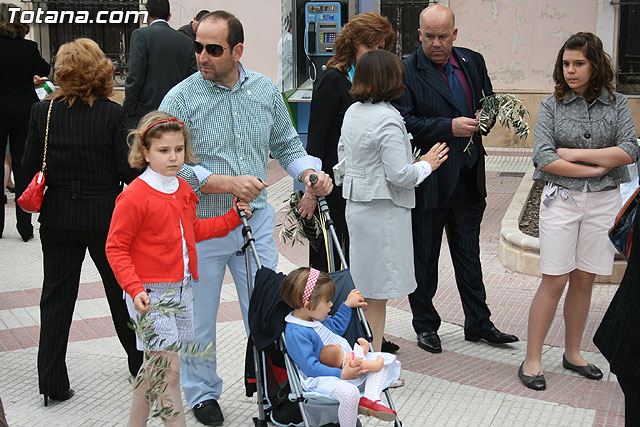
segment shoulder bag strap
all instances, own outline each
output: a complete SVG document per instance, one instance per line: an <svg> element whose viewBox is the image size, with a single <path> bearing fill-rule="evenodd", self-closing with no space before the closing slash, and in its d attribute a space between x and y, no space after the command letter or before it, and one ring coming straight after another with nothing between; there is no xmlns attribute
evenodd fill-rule
<svg viewBox="0 0 640 427"><path fill-rule="evenodd" d="M44 145L44 150L42 168L42 172L44 173L46 169L46 157L48 141L49 127L51 111L52 111L53 100L51 100L50 103L48 110L47 117L45 136Z"/></svg>

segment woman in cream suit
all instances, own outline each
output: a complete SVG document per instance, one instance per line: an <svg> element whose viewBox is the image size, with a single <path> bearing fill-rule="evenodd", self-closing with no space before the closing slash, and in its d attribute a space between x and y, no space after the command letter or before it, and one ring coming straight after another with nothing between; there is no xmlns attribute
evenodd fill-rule
<svg viewBox="0 0 640 427"><path fill-rule="evenodd" d="M387 299L405 296L416 288L411 230L411 210L415 204L414 188L447 159L447 144L437 144L417 162L413 162L410 141L401 114L389 103L404 93L402 65L399 59L390 52L380 50L365 53L357 63L351 94L357 102L350 106L345 115L338 147L337 175L343 175L343 197L347 200L346 217L351 245L351 272L357 288L362 292L367 301L366 314L373 333L373 347L379 351L385 324Z"/></svg>

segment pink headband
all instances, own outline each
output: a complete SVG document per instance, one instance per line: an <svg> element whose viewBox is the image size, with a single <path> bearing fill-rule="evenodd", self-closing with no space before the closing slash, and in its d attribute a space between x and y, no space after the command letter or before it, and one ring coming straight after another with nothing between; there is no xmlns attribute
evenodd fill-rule
<svg viewBox="0 0 640 427"><path fill-rule="evenodd" d="M183 126L184 126L184 122L180 121L175 118L171 118L169 119L161 120L153 123L146 128L142 135L142 141L144 142L147 132L155 126L162 123L174 122L174 121L178 123Z"/></svg>
<svg viewBox="0 0 640 427"><path fill-rule="evenodd" d="M318 278L321 271L311 268L309 274L305 287L302 298L302 303L304 304L309 301L309 299L315 287Z"/></svg>

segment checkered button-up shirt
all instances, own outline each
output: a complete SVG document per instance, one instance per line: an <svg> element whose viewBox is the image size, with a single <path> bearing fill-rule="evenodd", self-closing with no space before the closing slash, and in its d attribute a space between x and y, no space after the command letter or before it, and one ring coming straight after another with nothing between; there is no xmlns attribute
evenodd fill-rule
<svg viewBox="0 0 640 427"><path fill-rule="evenodd" d="M164 98L159 109L176 117L188 126L193 148L198 160L198 167L185 164L178 175L187 180L200 199L196 214L201 218L223 215L230 209L233 195L229 194L207 194L200 191L211 173L231 176L252 175L266 182L268 154L279 160L281 165L294 177L305 169L316 169L313 161L309 159L293 126L281 95L273 81L258 73L240 68L240 78L231 90L204 79L198 71L171 89ZM251 204L252 208L262 209L266 203L266 191L264 190ZM297 168L289 168L294 162Z"/></svg>

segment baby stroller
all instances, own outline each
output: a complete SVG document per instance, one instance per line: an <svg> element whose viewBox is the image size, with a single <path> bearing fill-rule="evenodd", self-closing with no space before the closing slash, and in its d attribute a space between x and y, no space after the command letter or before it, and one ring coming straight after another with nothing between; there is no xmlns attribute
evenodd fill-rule
<svg viewBox="0 0 640 427"><path fill-rule="evenodd" d="M256 426L267 426L267 419L279 427L291 425L308 427L323 425L337 425L337 414L338 402L329 396L303 390L297 370L287 352L284 330L285 326L284 317L292 310L280 299L279 288L286 275L262 267L251 236L251 230L243 218L245 242L244 250L248 267L250 263L248 249L252 250L258 269L255 279L255 288L252 289L251 280L248 281L250 295L249 320L251 333L249 339L245 364L245 377L246 395L251 396L257 391L259 415L253 419ZM323 197L319 197L319 204L330 238L327 243L329 255L333 253L332 244L336 245L344 270L329 273L336 283L337 290L333 300L332 315L355 287L342 252L339 247L338 241L326 202ZM344 336L352 346L358 337L363 337L371 342L372 336L362 309L357 307L352 314L350 324ZM384 392L389 407L395 410L388 388ZM395 427L400 427L402 424L398 416L395 421ZM334 265L331 259L328 265Z"/></svg>

